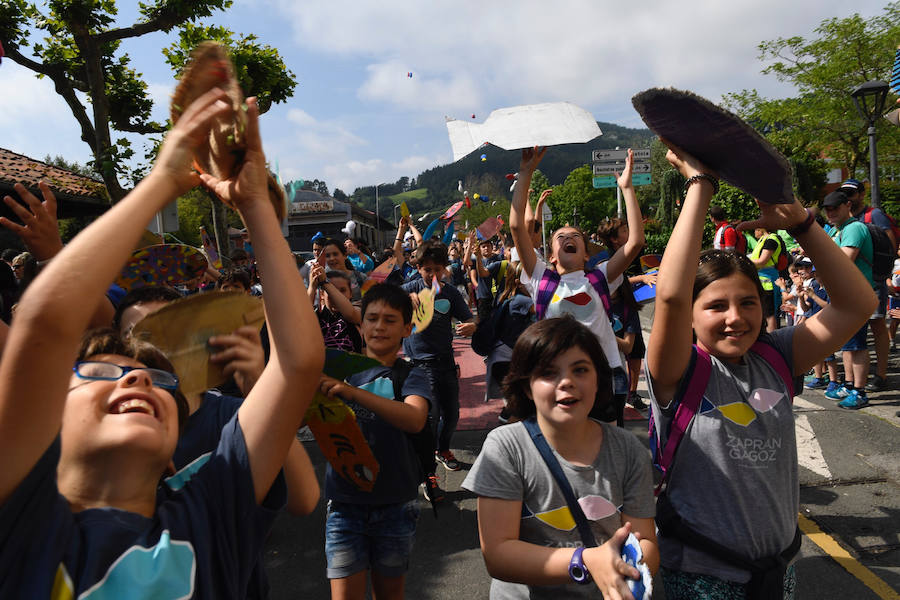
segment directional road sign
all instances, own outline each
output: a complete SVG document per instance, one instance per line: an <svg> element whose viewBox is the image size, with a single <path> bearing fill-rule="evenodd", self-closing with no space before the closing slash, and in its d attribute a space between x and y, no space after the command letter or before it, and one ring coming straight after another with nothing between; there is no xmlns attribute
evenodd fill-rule
<svg viewBox="0 0 900 600"><path fill-rule="evenodd" d="M625 166L624 163L615 164L613 163L596 163L592 165L593 175L600 175L616 173L616 172L621 173ZM651 165L647 162L637 162L637 160L633 166L633 173L651 173Z"/></svg>
<svg viewBox="0 0 900 600"><path fill-rule="evenodd" d="M625 150L592 150L592 160L595 162L618 160L622 161L627 158L627 149ZM633 149L633 152L635 160L649 160L651 156L651 150L647 148L645 149Z"/></svg>
<svg viewBox="0 0 900 600"><path fill-rule="evenodd" d="M593 188L597 189L604 188L612 188L617 186L616 178L612 175L599 175L592 178ZM647 185L651 183L651 176L648 172L644 174L636 174L632 176L632 185L638 186L641 185Z"/></svg>

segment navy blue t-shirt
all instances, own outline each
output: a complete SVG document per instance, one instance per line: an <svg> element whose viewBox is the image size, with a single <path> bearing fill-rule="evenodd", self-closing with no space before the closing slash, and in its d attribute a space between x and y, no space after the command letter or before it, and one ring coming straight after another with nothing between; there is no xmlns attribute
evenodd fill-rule
<svg viewBox="0 0 900 600"><path fill-rule="evenodd" d="M452 343L453 330L451 318L455 318L460 321L464 322L472 319L472 315L464 299L457 289L451 285L441 285L441 291L435 299L435 305L433 319L427 328L421 332L413 334L404 339L403 346L404 353L408 358L423 360L442 358L453 358ZM408 293L417 293L427 286L422 278L402 285L402 289Z"/></svg>
<svg viewBox="0 0 900 600"><path fill-rule="evenodd" d="M56 470L59 457L59 440L55 440L0 510L0 598L60 598L136 600L180 597L204 599L245 598L249 577L280 507L285 504L286 490L282 476L277 478L261 506L256 504L247 448L236 416L223 429L221 439L209 462L182 489L158 505L152 518L109 507L72 512L66 499L57 491Z"/></svg>
<svg viewBox="0 0 900 600"><path fill-rule="evenodd" d="M489 272L489 277L482 277L478 276L477 268L473 265L471 270L475 271L477 279L477 285L475 293L477 299L493 299L493 289L500 269L502 265L502 257L497 255L493 255L486 259L481 259L483 264Z"/></svg>
<svg viewBox="0 0 900 600"><path fill-rule="evenodd" d="M336 473L329 462L326 469L325 498L353 504L367 504L376 505L409 502L417 497L420 478L418 461L408 436L405 432L389 424L372 411L354 402L345 400L348 406L354 411L357 422L380 467L374 487L371 492L362 491ZM379 366L352 375L345 381L349 384L382 397L401 401L412 395L422 396L431 403L432 393L428 377L420 369L413 367L401 388L401 398L395 398L391 366Z"/></svg>
<svg viewBox="0 0 900 600"><path fill-rule="evenodd" d="M822 300L828 301L829 299L826 289L817 280L812 279L809 286L811 291ZM822 310L822 307L818 305L814 300L808 300L809 309L803 313L804 317L809 318Z"/></svg>

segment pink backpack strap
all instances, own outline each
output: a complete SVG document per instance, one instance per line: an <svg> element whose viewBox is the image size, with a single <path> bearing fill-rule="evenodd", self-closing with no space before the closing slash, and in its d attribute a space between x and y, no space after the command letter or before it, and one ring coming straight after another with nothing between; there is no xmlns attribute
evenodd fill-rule
<svg viewBox="0 0 900 600"><path fill-rule="evenodd" d="M539 283L537 295L534 302L537 320L543 319L549 305L560 281L560 277L554 269L547 268L543 272Z"/></svg>
<svg viewBox="0 0 900 600"><path fill-rule="evenodd" d="M586 277L598 295L608 316L610 313L610 294L607 280L603 273L598 269L594 269L586 272ZM626 280L623 284L628 282Z"/></svg>
<svg viewBox="0 0 900 600"><path fill-rule="evenodd" d="M679 401L674 417L670 425L666 442L661 455L658 460L658 465L662 471L663 477L657 489L657 493L667 479L670 468L674 460L674 455L687 428L694 416L698 411L710 378L712 368L711 359L708 353L694 345L695 360L692 371L688 374L689 379L687 386Z"/></svg>
<svg viewBox="0 0 900 600"><path fill-rule="evenodd" d="M773 367L782 379L789 394L790 401L792 402L795 394L794 383L794 379L785 358L781 352L769 343L762 341L756 341L751 348L752 351L760 356Z"/></svg>

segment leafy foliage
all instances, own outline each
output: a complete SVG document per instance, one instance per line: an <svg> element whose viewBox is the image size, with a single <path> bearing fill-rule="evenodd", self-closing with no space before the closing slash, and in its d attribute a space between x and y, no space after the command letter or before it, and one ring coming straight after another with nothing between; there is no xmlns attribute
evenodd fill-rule
<svg viewBox="0 0 900 600"><path fill-rule="evenodd" d="M868 19L856 14L846 18L825 19L815 30L815 37L811 39L796 36L761 42L759 59L767 63L762 72L795 86L799 92L795 97L783 99L765 99L754 89L726 95L726 104L762 132L788 157L803 154L826 155L839 161L853 173L866 162L868 124L859 117L849 92L868 80L888 80L895 48L900 36L900 1L887 4L882 14ZM881 119L877 119L880 154L896 162L900 153L900 137Z"/></svg>

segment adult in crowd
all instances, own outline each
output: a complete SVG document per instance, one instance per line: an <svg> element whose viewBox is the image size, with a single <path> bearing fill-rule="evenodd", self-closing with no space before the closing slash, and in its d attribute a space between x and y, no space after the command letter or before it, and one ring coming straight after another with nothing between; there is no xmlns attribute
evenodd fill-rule
<svg viewBox="0 0 900 600"><path fill-rule="evenodd" d="M369 256L361 249L362 241L357 239L349 238L344 241L346 254L354 270L364 274L371 272L375 266L373 259Z"/></svg>

